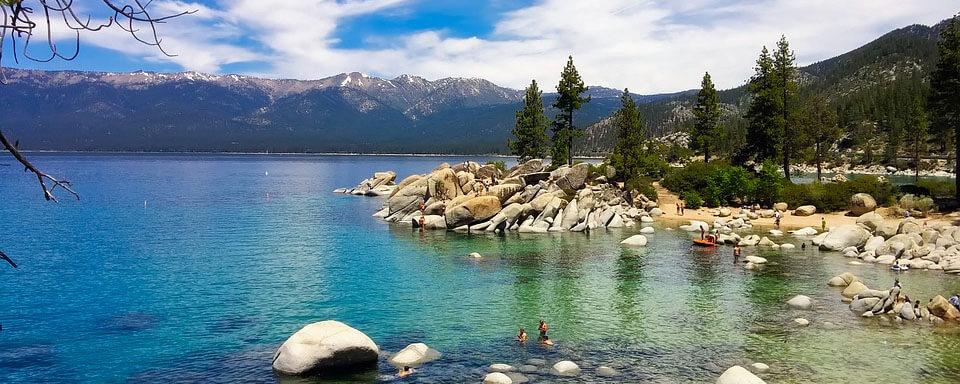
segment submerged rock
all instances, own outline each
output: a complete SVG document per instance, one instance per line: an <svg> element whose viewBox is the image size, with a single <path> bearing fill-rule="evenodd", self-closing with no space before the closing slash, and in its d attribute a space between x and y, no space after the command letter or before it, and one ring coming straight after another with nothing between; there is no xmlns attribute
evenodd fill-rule
<svg viewBox="0 0 960 384"><path fill-rule="evenodd" d="M494 372L486 375L483 381L483 384L512 384L513 382L511 378L505 374L500 372Z"/></svg>
<svg viewBox="0 0 960 384"><path fill-rule="evenodd" d="M399 367L408 366L413 367L421 365L430 361L436 360L440 357L440 353L436 350L429 347L423 343L415 343L409 345L391 357L388 361L395 366Z"/></svg>
<svg viewBox="0 0 960 384"><path fill-rule="evenodd" d="M811 309L813 305L812 301L809 297L802 295L797 295L787 301L787 305L794 309L807 310Z"/></svg>
<svg viewBox="0 0 960 384"><path fill-rule="evenodd" d="M570 361L565 360L555 363L551 369L551 373L555 375L562 376L576 376L580 374L581 370L578 365Z"/></svg>
<svg viewBox="0 0 960 384"><path fill-rule="evenodd" d="M341 322L329 320L309 324L290 336L280 347L275 354L273 362L273 369L281 374L294 375L301 375L317 373L324 371L342 372L372 367L379 358L379 348L367 335Z"/></svg>
<svg viewBox="0 0 960 384"><path fill-rule="evenodd" d="M746 369L740 366L734 366L723 372L723 374L717 379L716 384L765 384L764 381Z"/></svg>
<svg viewBox="0 0 960 384"><path fill-rule="evenodd" d="M643 235L637 234L639 235L634 235L620 242L620 244L628 246L632 246L641 247L647 245L647 238Z"/></svg>

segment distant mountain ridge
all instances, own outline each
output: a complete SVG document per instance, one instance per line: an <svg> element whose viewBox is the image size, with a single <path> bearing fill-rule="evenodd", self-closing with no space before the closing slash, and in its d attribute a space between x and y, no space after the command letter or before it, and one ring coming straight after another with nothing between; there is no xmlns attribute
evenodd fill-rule
<svg viewBox="0 0 960 384"><path fill-rule="evenodd" d="M356 152L492 153L502 151L513 124L513 116L522 101L522 91L502 87L481 78L445 78L432 81L407 74L388 80L353 72L315 80L268 79L238 75L213 75L194 72L169 73L139 72L124 73L6 69L0 98L8 112L0 115L0 124L29 149L64 150ZM617 106L620 91L593 86L588 93L595 98L576 118L583 126L609 115ZM638 99L651 101L668 96L636 95ZM548 105L556 95L546 94Z"/></svg>

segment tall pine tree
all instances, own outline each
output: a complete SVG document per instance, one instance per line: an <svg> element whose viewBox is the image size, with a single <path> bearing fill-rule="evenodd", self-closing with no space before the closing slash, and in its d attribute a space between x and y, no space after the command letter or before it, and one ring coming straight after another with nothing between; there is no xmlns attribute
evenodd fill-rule
<svg viewBox="0 0 960 384"><path fill-rule="evenodd" d="M838 140L842 132L839 127L837 121L838 119L835 110L829 106L825 98L821 95L815 95L805 100L804 107L799 114L799 126L803 131L802 137L806 138L810 144L814 145L814 160L816 164L816 180L821 180L822 174L822 164L825 151Z"/></svg>
<svg viewBox="0 0 960 384"><path fill-rule="evenodd" d="M960 176L960 132L960 16L955 16L941 32L940 39L938 46L939 59L935 69L931 76L929 106L933 123L935 129L942 132L953 131L955 140L955 173ZM960 177L955 178L956 193L955 198L960 203Z"/></svg>
<svg viewBox="0 0 960 384"><path fill-rule="evenodd" d="M747 140L738 157L738 162L744 162L750 158L759 163L764 160L776 158L779 153L783 132L777 129L781 126L778 122L780 109L779 104L780 98L777 93L773 59L770 55L767 48L763 47L755 68L755 73L751 78L748 86L748 90L751 96L751 102L746 114L747 124Z"/></svg>
<svg viewBox="0 0 960 384"><path fill-rule="evenodd" d="M571 166L573 162L573 141L580 133L574 125L574 111L578 110L583 104L590 101L590 96L584 97L580 95L588 90L581 78L573 62L572 56L568 56L568 61L561 74L561 78L557 87L558 97L553 105L559 112L554 122L552 140L553 144L551 153L552 157L552 163L558 165L564 162Z"/></svg>
<svg viewBox="0 0 960 384"><path fill-rule="evenodd" d="M622 105L613 115L613 125L618 137L608 162L616 169L616 179L626 182L636 181L640 177L661 177L668 167L667 163L662 159L660 153L648 147L646 139L647 133L644 121L639 108L627 89L624 89L620 99Z"/></svg>
<svg viewBox="0 0 960 384"><path fill-rule="evenodd" d="M705 73L702 80L701 88L697 95L696 102L693 108L693 113L695 117L691 141L695 149L700 150L704 155L704 161L709 163L711 154L711 146L717 144L719 121L721 116L721 112L719 108L719 97L712 81L709 73Z"/></svg>
<svg viewBox="0 0 960 384"><path fill-rule="evenodd" d="M523 108L516 112L515 126L512 131L516 140L508 140L508 146L512 154L516 156L521 163L534 158L543 159L546 155L548 138L546 134L546 130L549 123L545 115L541 92L534 79L525 91Z"/></svg>
<svg viewBox="0 0 960 384"><path fill-rule="evenodd" d="M786 180L790 181L790 170L791 158L796 150L793 146L793 142L797 139L799 133L796 128L794 112L798 103L795 102L798 90L797 71L795 64L795 55L791 50L785 36L782 36L773 55L773 72L776 97L779 98L777 105L779 110L774 120L777 125L776 129L779 134L781 142L780 147L784 176Z"/></svg>

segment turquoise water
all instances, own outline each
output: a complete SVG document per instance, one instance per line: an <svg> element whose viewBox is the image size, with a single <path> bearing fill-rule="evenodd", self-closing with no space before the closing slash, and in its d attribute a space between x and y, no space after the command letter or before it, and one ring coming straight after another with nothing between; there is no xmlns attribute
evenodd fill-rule
<svg viewBox="0 0 960 384"><path fill-rule="evenodd" d="M332 194L334 188L352 186L375 171L396 170L400 176L428 171L442 161L459 162L465 158L324 156L195 155L91 155L37 154L34 161L50 172L73 180L84 199L53 204L43 202L34 181L14 166L0 167L0 247L20 264L19 270L0 266L0 382L277 382L269 363L278 344L304 324L325 319L339 319L369 334L385 351L396 351L409 343L423 341L444 353L443 358L427 365L408 381L437 382L480 382L486 365L499 362L517 365L532 357L575 360L585 373L571 382L713 382L726 366L760 361L771 365L768 382L957 382L960 378L960 336L952 329L855 318L838 299L838 290L824 286L829 277L849 269L877 289L893 283L892 272L873 266L848 266L843 256L812 251L759 251L772 262L763 271L746 271L732 263L729 248L711 252L690 249L687 234L658 228L645 249L624 249L617 243L634 230L571 234L489 236L436 232L422 234L382 223L370 216L382 202L378 199ZM960 290L960 278L912 270L901 277L908 294L919 299ZM557 348L518 347L511 340L519 326L534 330L540 316L548 320ZM815 298L817 310L804 312L786 309L783 302L797 293ZM392 368L381 362L378 372L317 382L387 380ZM595 366L612 365L624 375L612 380L594 376ZM797 315L812 320L806 329L791 325ZM465 257L471 251L486 255L480 262ZM534 382L557 381L546 376L534 375Z"/></svg>

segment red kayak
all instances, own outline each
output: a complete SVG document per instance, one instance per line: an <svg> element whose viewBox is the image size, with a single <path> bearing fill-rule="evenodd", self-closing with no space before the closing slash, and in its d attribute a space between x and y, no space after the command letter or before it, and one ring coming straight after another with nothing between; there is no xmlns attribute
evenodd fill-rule
<svg viewBox="0 0 960 384"><path fill-rule="evenodd" d="M706 240L700 239L696 239L692 241L694 245L705 247L713 247L717 246L717 244L713 242Z"/></svg>

